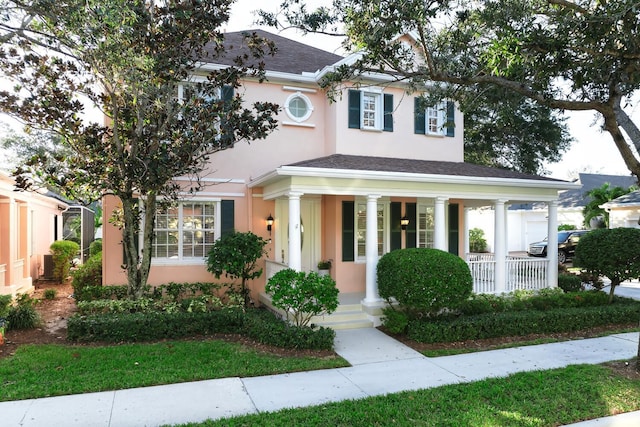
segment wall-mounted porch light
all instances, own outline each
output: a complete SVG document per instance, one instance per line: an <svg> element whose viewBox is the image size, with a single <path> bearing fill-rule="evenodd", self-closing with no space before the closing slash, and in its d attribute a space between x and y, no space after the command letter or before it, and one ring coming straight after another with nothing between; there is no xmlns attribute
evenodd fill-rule
<svg viewBox="0 0 640 427"><path fill-rule="evenodd" d="M268 231L270 236L271 236L272 228L274 221L274 219L270 213L266 220L267 227L267 231Z"/></svg>
<svg viewBox="0 0 640 427"><path fill-rule="evenodd" d="M402 230L406 230L409 223L409 219L405 214L400 220L401 228Z"/></svg>

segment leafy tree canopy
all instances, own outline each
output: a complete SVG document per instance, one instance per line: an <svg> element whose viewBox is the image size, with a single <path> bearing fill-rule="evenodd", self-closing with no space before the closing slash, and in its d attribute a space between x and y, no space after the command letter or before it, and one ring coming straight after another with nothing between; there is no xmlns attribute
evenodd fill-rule
<svg viewBox="0 0 640 427"><path fill-rule="evenodd" d="M253 34L245 35L250 54L234 59L235 66L209 72L200 71L200 60L213 61L225 54L224 35L218 28L228 20L231 0L194 1L186 0L72 0L63 2L48 0L0 0L0 73L14 83L12 90L0 90L0 110L18 118L33 128L55 132L71 153L59 159L55 168L42 168L40 157L35 157L17 171L21 187L29 188L37 177L67 190L72 200L75 192L116 195L122 203L123 240L130 295L139 296L148 276L154 221L144 222L142 258L137 247L142 201L147 218L154 218L158 200L175 200L182 191L193 191L199 189L199 181L195 178L193 188L180 188L172 178L180 176L198 177L214 152L232 147L237 140L263 138L277 125L272 116L279 108L271 103L256 103L250 107L243 105L237 90L232 98L230 88L238 88L242 77L249 75L261 80L264 76L262 68L249 68L244 63L275 51L273 44ZM104 113L106 124L82 121L86 102Z"/></svg>
<svg viewBox="0 0 640 427"><path fill-rule="evenodd" d="M400 2L388 0L333 0L332 7L310 10L300 0L285 0L276 12L261 12L262 22L279 27L293 26L308 31L332 32L341 29L346 38L345 47L352 50L361 48L366 54L353 65L345 65L324 82L329 88L365 70L385 73L398 79L411 81L418 89L442 81L452 92L462 87L492 86L529 98L536 104L557 110L594 111L600 118L603 129L609 133L629 169L636 177L640 177L640 131L625 109L630 106L640 87L640 20L637 0L489 0L480 2L469 0L409 0ZM398 37L409 33L412 38Z"/></svg>
<svg viewBox="0 0 640 427"><path fill-rule="evenodd" d="M614 187L611 187L610 183L604 183L601 187L595 188L586 193L590 199L583 209L584 225L589 228L592 220L594 219L602 217L602 225L605 229L609 227L609 214L601 205L636 190L638 187L633 186L626 189L618 186Z"/></svg>

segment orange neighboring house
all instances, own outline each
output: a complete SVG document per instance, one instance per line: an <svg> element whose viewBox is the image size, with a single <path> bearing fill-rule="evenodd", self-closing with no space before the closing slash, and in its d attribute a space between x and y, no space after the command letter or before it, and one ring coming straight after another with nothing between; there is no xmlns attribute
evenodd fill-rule
<svg viewBox="0 0 640 427"><path fill-rule="evenodd" d="M558 192L576 187L568 182L475 165L463 162L463 116L452 101L423 109L417 99L420 93L408 94L406 85L377 74L362 75L331 102L319 84L324 75L339 65L352 63L359 55L341 57L280 36L257 31L275 42L279 53L265 59L268 80L262 84L247 78L241 90L246 104L265 99L282 105L278 129L265 140L241 144L212 156L210 167L202 175L206 188L193 196L185 195L179 206L157 215L150 283L213 281L213 276L206 271L205 256L213 240L227 230L250 231L269 240L268 254L263 263L265 274L251 284L253 300L269 303L263 292L266 279L284 267L314 272L320 260L331 260L331 276L336 280L342 302L348 300L369 319L375 322L382 306L376 283L376 265L380 256L397 248L430 247L445 250L467 259L474 275L475 292L499 293L519 288L556 287L556 254L549 254L549 259L513 260L507 255L506 210L510 203L543 202L548 206L549 230L556 230ZM493 255L469 257L467 209L482 206L494 207L496 229ZM107 223L118 201L112 198L104 201L103 279L105 284L127 283L122 266L121 231ZM221 63L201 63L201 73L231 64L238 51L228 52L228 60ZM226 44L242 46L241 32L225 34ZM526 265L528 277L517 276L526 268L513 268L514 262ZM273 225L268 228L267 218L273 218Z"/></svg>
<svg viewBox="0 0 640 427"><path fill-rule="evenodd" d="M7 174L0 172L0 294L9 294L13 296L23 293L33 292L33 281L38 279L44 271L44 255L51 253L49 247L53 242L62 238L63 222L62 213L70 206L50 192L14 191L14 180Z"/></svg>

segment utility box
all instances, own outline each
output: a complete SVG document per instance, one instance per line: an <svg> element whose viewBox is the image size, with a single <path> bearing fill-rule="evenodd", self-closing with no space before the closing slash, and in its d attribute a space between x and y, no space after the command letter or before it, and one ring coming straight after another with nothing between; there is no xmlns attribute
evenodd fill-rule
<svg viewBox="0 0 640 427"><path fill-rule="evenodd" d="M44 255L43 256L43 278L46 280L53 280L54 276L54 270L53 255L51 254L46 254Z"/></svg>

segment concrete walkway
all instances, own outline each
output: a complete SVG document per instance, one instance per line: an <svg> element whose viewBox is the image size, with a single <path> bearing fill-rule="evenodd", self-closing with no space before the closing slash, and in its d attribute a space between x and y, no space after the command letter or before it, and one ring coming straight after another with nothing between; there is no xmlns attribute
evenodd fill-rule
<svg viewBox="0 0 640 427"><path fill-rule="evenodd" d="M129 426L154 426L192 422L270 411L293 407L302 407L403 391L437 387L442 385L471 382L490 377L503 377L517 372L552 369L574 364L595 364L615 360L629 359L635 356L638 348L638 333L620 334L606 337L433 358L427 358L375 329L337 330L336 352L351 363L352 367L249 378L230 378L133 389L0 403L0 423L1 427L96 426L114 427ZM579 424L590 427L640 425L640 412ZM631 424L617 424L630 419Z"/></svg>

